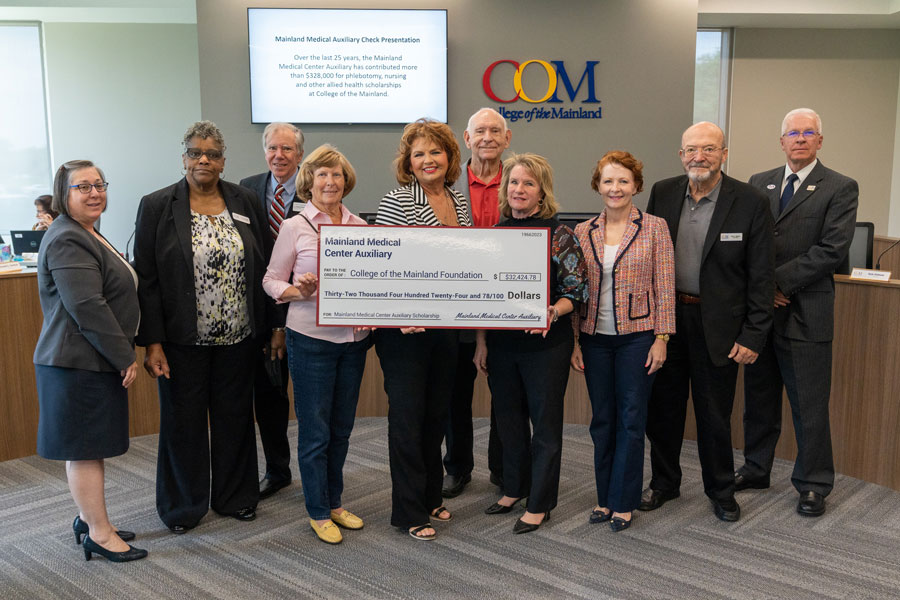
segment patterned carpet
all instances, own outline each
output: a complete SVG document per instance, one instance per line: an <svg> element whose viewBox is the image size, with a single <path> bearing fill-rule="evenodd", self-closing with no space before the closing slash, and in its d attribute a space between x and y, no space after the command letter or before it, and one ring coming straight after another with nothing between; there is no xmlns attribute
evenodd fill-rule
<svg viewBox="0 0 900 600"><path fill-rule="evenodd" d="M681 498L652 513L638 513L633 527L616 535L605 525L589 525L586 518L595 501L590 439L585 426L566 425L560 500L550 522L529 535L513 535L511 529L518 513L486 517L482 510L497 499L496 489L486 481L487 420L476 420L476 472L464 495L447 502L454 514L453 522L439 525L436 542L417 542L389 525L390 497L385 418L357 419L346 470L345 505L367 521L364 530L345 532L344 544L330 547L318 541L308 525L294 460L295 483L259 505L259 517L249 524L211 514L186 536L171 535L156 516L154 501L156 435L135 439L127 455L107 461L107 499L115 524L138 533L137 545L150 551L148 559L119 565L97 558L86 564L69 528L76 511L66 486L63 464L34 457L0 463L0 597L4 599L128 598L132 599L271 598L729 598L900 598L900 492L840 476L823 517L810 520L795 514L796 495L789 483L790 463L777 461L771 490L738 493L743 514L739 523L718 522L702 492L695 443L686 442L682 460L686 475Z"/></svg>

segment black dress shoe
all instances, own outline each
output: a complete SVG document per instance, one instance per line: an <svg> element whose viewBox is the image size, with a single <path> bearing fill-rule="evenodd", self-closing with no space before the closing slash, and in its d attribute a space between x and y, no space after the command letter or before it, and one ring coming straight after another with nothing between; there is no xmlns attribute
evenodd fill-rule
<svg viewBox="0 0 900 600"><path fill-rule="evenodd" d="M770 483L768 478L752 478L738 471L735 474L735 491L739 491L747 489L766 489L770 487Z"/></svg>
<svg viewBox="0 0 900 600"><path fill-rule="evenodd" d="M797 511L801 516L818 517L825 513L825 499L823 495L813 491L800 492L799 501L797 507Z"/></svg>
<svg viewBox="0 0 900 600"><path fill-rule="evenodd" d="M672 491L658 490L648 488L643 492L641 501L637 510L646 511L651 511L661 507L665 502L680 497L680 491L676 490Z"/></svg>
<svg viewBox="0 0 900 600"><path fill-rule="evenodd" d="M169 527L169 529L172 533L178 535L182 535L192 528L190 527L179 525L174 525Z"/></svg>
<svg viewBox="0 0 900 600"><path fill-rule="evenodd" d="M711 499L716 517L723 521L730 522L738 521L740 517L740 508L735 499L732 497L727 499Z"/></svg>
<svg viewBox="0 0 900 600"><path fill-rule="evenodd" d="M291 479L273 479L267 476L262 479L259 484L259 498L264 499L269 497L281 489L291 484Z"/></svg>
<svg viewBox="0 0 900 600"><path fill-rule="evenodd" d="M465 487L471 480L471 474L467 474L460 476L447 474L444 478L441 493L443 498L452 498L458 496L463 491Z"/></svg>
<svg viewBox="0 0 900 600"><path fill-rule="evenodd" d="M98 554L113 562L126 562L141 559L148 555L146 550L133 547L129 545L129 550L122 552L114 552L106 549L96 543L87 534L83 541L83 549L86 561L90 561L93 553Z"/></svg>
<svg viewBox="0 0 900 600"><path fill-rule="evenodd" d="M80 515L76 515L72 526L74 531L76 544L82 544L82 537L89 533L89 527L87 523L80 519ZM121 530L117 530L117 535L124 541L130 541L136 538L136 534L133 532Z"/></svg>
<svg viewBox="0 0 900 600"><path fill-rule="evenodd" d="M535 524L524 522L520 517L514 525L513 532L515 534L522 534L531 532L537 530L541 525L550 520L550 511L547 511L544 517L540 523Z"/></svg>
<svg viewBox="0 0 900 600"><path fill-rule="evenodd" d="M257 515L256 514L255 507L245 507L237 511L228 515L240 521L251 521L255 519Z"/></svg>

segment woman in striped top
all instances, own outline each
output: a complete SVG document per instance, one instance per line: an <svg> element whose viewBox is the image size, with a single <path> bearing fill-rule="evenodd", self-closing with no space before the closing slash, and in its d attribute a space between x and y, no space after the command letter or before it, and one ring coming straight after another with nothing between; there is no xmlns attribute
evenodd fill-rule
<svg viewBox="0 0 900 600"><path fill-rule="evenodd" d="M392 525L408 529L410 535L419 540L431 540L436 536L431 521L449 522L451 514L441 503L442 475L441 442L445 432L457 358L458 335L456 330L414 328L386 329L375 332L376 349L384 375L384 386L389 399L389 453L392 482ZM460 150L453 132L446 124L421 119L405 127L394 163L395 174L400 187L387 193L380 203L376 220L377 225L424 226L471 226L464 196L449 187L460 175Z"/></svg>

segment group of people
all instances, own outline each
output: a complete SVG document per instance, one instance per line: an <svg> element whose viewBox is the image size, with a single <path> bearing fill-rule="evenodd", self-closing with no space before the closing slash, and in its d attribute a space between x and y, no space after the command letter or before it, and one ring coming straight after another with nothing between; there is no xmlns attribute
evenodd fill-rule
<svg viewBox="0 0 900 600"><path fill-rule="evenodd" d="M258 502L290 484L287 379L292 378L298 430L298 463L310 526L321 541L335 545L365 522L343 506L343 472L368 348L374 343L389 401L388 428L393 524L418 540L432 540L452 515L443 501L463 493L473 471L472 392L477 370L486 373L492 396L488 467L502 495L484 511L493 516L524 508L512 531L532 532L548 521L558 499L564 400L570 367L584 373L591 403L597 499L587 518L621 532L632 524L635 510L653 510L681 494L679 458L689 390L694 403L704 487L717 517L731 522L740 518L735 490L767 487L779 430L782 385L788 389L800 450L793 476L801 515L820 516L833 481L828 412L834 272L850 245L858 196L856 182L824 167L815 157L823 139L820 117L807 108L789 112L781 127L787 165L740 183L720 171L728 155L722 130L708 122L686 129L679 152L686 174L654 184L645 212L632 201L643 189L643 163L626 151L609 151L597 161L589 185L601 198L598 216L569 229L558 220L552 168L544 157L526 152L502 160L512 136L501 114L483 108L470 117L463 139L472 156L464 164L456 137L448 125L423 118L404 127L393 168L399 187L383 195L375 223L396 226L501 226L549 228L552 237L547 328L472 332L446 329L323 327L316 326L317 252L320 224L365 224L342 203L356 185L356 173L344 154L326 143L304 156L302 132L290 123L267 125L261 140L269 170L235 184L222 180L226 149L222 133L208 120L193 124L183 136L184 179L142 198L137 215L133 266L126 262L96 229L109 186L100 168L88 161L70 161L57 171L51 209L58 212L41 246L38 277L44 324L34 357L40 406L38 453L66 462L70 489L79 511L72 526L88 560L94 552L116 562L143 558L147 553L126 543L136 536L110 524L104 500L103 459L124 453L128 446L127 390L137 374L135 343L146 348L144 369L159 382L160 420L156 500L160 519L177 535L193 529L210 508L240 521L254 520ZM729 424L739 364L746 365L745 465L735 473ZM265 476L258 483L254 409L267 462ZM645 433L651 444L652 480L641 494Z"/></svg>

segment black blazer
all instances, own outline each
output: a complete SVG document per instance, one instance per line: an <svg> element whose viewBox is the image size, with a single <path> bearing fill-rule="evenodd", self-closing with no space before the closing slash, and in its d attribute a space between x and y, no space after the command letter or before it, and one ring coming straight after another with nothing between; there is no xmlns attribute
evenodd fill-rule
<svg viewBox="0 0 900 600"><path fill-rule="evenodd" d="M195 345L197 337L196 299L191 238L191 223L188 182L183 180L143 197L137 213L134 253L134 263L139 279L139 296L142 318L136 343L144 346L160 342L170 342L185 345ZM250 190L232 183L220 180L219 189L244 245L247 299L252 335L264 334L274 321L273 305L264 294L261 283L265 270L263 229L266 225L265 215ZM248 218L250 223L244 222L235 215Z"/></svg>
<svg viewBox="0 0 900 600"><path fill-rule="evenodd" d="M825 167L820 160L799 187L790 202L780 214L780 194L785 170L785 166L751 176L749 183L766 194L775 223L775 280L778 287L790 300L790 305L775 310L774 330L781 335L794 339L815 342L830 342L833 337L834 307L834 286L833 275L846 256L854 233L858 200L858 186L856 181Z"/></svg>
<svg viewBox="0 0 900 600"><path fill-rule="evenodd" d="M756 352L761 352L772 323L774 291L774 262L773 221L766 198L756 189L723 174L723 180L704 245L700 274L701 315L706 342L713 364L723 366L729 363L728 355L735 342ZM683 175L657 182L651 191L646 212L666 219L673 243L677 243L678 228L689 177ZM723 241L721 235L741 233L741 240Z"/></svg>
<svg viewBox="0 0 900 600"><path fill-rule="evenodd" d="M34 352L34 363L38 364L96 371L121 371L135 361L134 336L140 316L134 278L127 266L78 223L62 214L50 226L41 243L38 261L38 283L40 302L44 317L41 333Z"/></svg>

